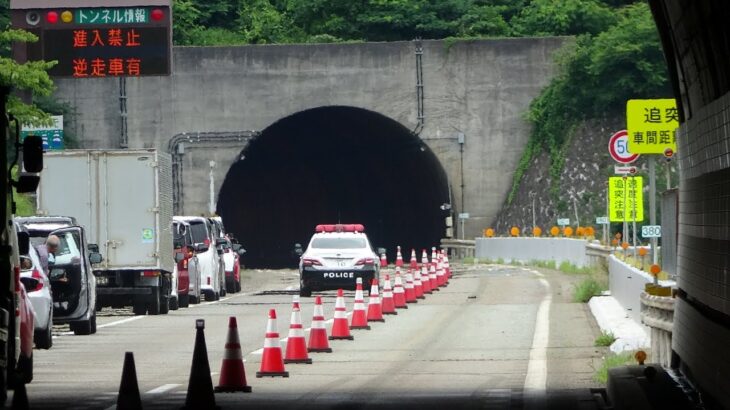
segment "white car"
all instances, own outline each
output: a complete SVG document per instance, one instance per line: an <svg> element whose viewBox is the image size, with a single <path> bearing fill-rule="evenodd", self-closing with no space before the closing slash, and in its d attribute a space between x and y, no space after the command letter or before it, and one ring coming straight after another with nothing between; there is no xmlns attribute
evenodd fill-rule
<svg viewBox="0 0 730 410"><path fill-rule="evenodd" d="M356 286L356 278L362 278L367 290L373 277L379 281L380 259L374 251L366 234L364 226L360 224L339 224L335 225L317 225L313 235L305 252L301 255L299 267L300 277L300 296L311 296L312 291L344 289L354 290Z"/></svg>
<svg viewBox="0 0 730 410"><path fill-rule="evenodd" d="M41 265L39 257L34 247L30 246L28 250L28 255L20 255L21 265L20 279L25 288L35 314L34 331L34 342L36 347L42 349L48 349L52 347L53 305L53 301L51 291L51 284Z"/></svg>
<svg viewBox="0 0 730 410"><path fill-rule="evenodd" d="M212 223L205 217L176 216L175 219L183 221L189 224L192 236L196 262L200 279L200 285L201 293L205 295L207 301L218 300L220 296L222 279L220 272L223 268L220 264L220 257L217 251L216 242L213 233Z"/></svg>

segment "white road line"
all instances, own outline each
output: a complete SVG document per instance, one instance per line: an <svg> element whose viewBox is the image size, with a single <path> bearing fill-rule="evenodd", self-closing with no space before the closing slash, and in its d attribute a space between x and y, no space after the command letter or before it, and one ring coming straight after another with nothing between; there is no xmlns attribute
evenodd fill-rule
<svg viewBox="0 0 730 410"><path fill-rule="evenodd" d="M153 389L148 391L144 394L161 394L169 391L179 386L181 386L181 384L166 384Z"/></svg>
<svg viewBox="0 0 730 410"><path fill-rule="evenodd" d="M145 316L135 316L123 319L108 323L100 325L97 326L97 330L99 328L104 328L111 327L130 322L138 320L145 318Z"/></svg>
<svg viewBox="0 0 730 410"><path fill-rule="evenodd" d="M527 394L533 393L544 394L546 389L547 373L547 349L549 342L549 329L550 325L549 320L550 307L552 298L550 283L540 274L540 282L546 290L546 294L541 302L537 311L532 346L530 350L527 372L524 384L524 389Z"/></svg>

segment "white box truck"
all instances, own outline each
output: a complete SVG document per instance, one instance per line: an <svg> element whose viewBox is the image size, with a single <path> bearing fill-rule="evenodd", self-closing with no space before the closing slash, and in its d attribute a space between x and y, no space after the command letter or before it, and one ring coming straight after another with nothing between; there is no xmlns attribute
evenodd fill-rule
<svg viewBox="0 0 730 410"><path fill-rule="evenodd" d="M97 309L107 306L118 308L131 305L136 315L168 313L174 263L172 227L172 184L170 155L153 150L67 150L47 153L44 160L44 178L38 188L38 215L73 216L86 230L90 247L97 247L104 259L93 267L97 282Z"/></svg>

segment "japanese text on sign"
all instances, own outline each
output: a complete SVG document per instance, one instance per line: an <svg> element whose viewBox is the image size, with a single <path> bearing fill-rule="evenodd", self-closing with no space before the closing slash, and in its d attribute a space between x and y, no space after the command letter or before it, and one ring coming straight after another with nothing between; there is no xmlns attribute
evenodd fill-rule
<svg viewBox="0 0 730 410"><path fill-rule="evenodd" d="M612 222L635 221L639 222L644 220L643 197L643 178L639 176L635 177L609 177L609 218Z"/></svg>
<svg viewBox="0 0 730 410"><path fill-rule="evenodd" d="M149 10L142 8L92 8L88 9L79 9L75 10L75 22L79 24L122 24L145 23L149 22Z"/></svg>
<svg viewBox="0 0 730 410"><path fill-rule="evenodd" d="M60 29L53 31L53 36L47 36L44 46L44 57L48 60L58 60L59 64L50 69L51 75L80 78L120 76L164 75L169 73L169 55L168 30L162 27L121 28L115 27Z"/></svg>
<svg viewBox="0 0 730 410"><path fill-rule="evenodd" d="M675 131L679 124L679 117L675 99L652 99L650 100L628 100L626 109L629 153L638 154L662 154L669 148L676 153L676 136Z"/></svg>

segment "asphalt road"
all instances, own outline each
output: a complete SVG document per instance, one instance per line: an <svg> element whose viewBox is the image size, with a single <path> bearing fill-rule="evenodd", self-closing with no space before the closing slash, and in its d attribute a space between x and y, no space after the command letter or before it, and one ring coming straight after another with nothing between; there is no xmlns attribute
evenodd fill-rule
<svg viewBox="0 0 730 410"><path fill-rule="evenodd" d="M229 315L237 317L248 382L254 388L251 394L216 394L216 402L224 408L444 408L506 409L521 408L595 409L589 388L599 387L592 377L604 351L592 345L599 332L586 306L570 302L573 277L552 271L542 273L530 268L486 265L458 268L449 286L404 310L367 330L353 330L355 341L330 341L333 353L312 353L313 364L286 365L291 377L255 379L260 363L268 309L277 309L280 337L287 337L292 295L296 291L297 277L294 271L246 271L242 293L159 316L134 316L127 310L101 311L97 335L76 337L59 326L51 351L35 350L33 382L27 387L31 408L114 409L125 351L134 351L139 386L145 408L180 408L185 402L195 336L195 319L206 319L205 333L213 383L217 386ZM302 313L305 329L311 324L313 298L303 298ZM334 292L324 292L325 317L333 317ZM348 310L352 308L353 296L348 293Z"/></svg>

